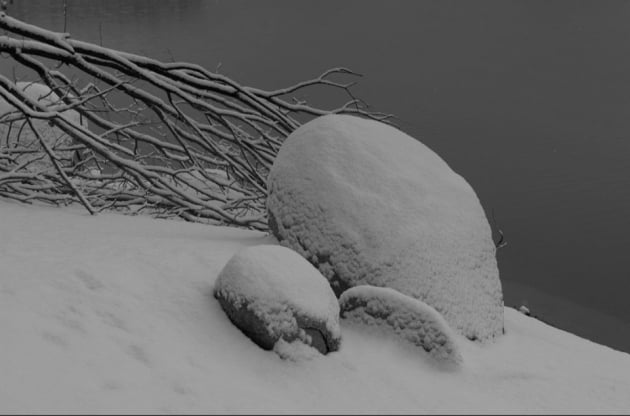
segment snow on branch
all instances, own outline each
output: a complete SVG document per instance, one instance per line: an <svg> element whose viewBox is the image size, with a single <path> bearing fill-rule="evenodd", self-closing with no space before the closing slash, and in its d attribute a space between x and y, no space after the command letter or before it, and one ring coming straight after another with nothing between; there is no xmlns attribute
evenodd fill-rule
<svg viewBox="0 0 630 416"><path fill-rule="evenodd" d="M198 65L182 62L165 62L72 39L69 34L52 32L0 13L0 27L5 32L0 38L0 54L29 75L23 79L0 77L0 196L24 202L41 201L54 204L80 203L91 213L112 209L135 214L142 212L157 216L265 230L266 177L283 140L304 122L316 116L332 113L350 113L387 122L391 115L373 112L350 92L354 81L346 81L361 75L344 68L334 68L313 79L273 91L244 86L222 74L214 73ZM335 108L325 109L310 105L294 96L307 88L317 88L331 96L342 92L349 98Z"/></svg>

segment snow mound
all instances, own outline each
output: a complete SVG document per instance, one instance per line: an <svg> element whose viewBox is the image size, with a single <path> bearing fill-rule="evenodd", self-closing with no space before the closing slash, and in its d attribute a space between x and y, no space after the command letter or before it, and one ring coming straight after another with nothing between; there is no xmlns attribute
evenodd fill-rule
<svg viewBox="0 0 630 416"><path fill-rule="evenodd" d="M17 163L23 163L34 159L32 152L39 152L43 151L40 143L26 121L21 120L14 122L0 123L0 151L15 151L17 147L22 150L31 151L31 153L24 153L16 159ZM31 82L17 82L16 86L28 97L48 107L61 106L65 105L64 101L47 86L39 83ZM33 126L45 142L54 149L60 147L72 145L72 138L56 127L51 127L47 120L32 120ZM87 121L82 119L79 113L73 110L67 110L60 114L67 120L78 125L87 126ZM0 117L17 109L9 104L4 98L0 97ZM47 158L30 163L31 169L53 168L51 163ZM70 159L72 152L57 151L56 153L64 159Z"/></svg>
<svg viewBox="0 0 630 416"><path fill-rule="evenodd" d="M299 340L318 349L322 353L338 350L341 339L339 323L339 306L337 300L326 279L310 264L298 254L288 248L276 245L260 245L241 250L232 257L221 271L215 283L214 294L231 321L258 345L265 349L272 349L277 342L282 339L287 342Z"/></svg>
<svg viewBox="0 0 630 416"><path fill-rule="evenodd" d="M400 293L390 288L382 288L366 285L362 285L346 290L339 299L341 310L341 317L351 322L371 326L383 327L388 328L398 336L415 345L421 347L439 362L458 365L464 361L458 346L455 336L442 316L433 308L423 302Z"/></svg>
<svg viewBox="0 0 630 416"><path fill-rule="evenodd" d="M295 250L315 265L330 282L337 296L350 287L366 284L391 288L429 304L441 313L453 328L470 339L488 340L503 333L503 300L491 230L479 200L470 185L429 148L395 128L378 122L345 115L326 115L305 124L291 134L283 144L269 174L267 203L270 229L282 244Z"/></svg>
<svg viewBox="0 0 630 416"><path fill-rule="evenodd" d="M298 340L288 342L281 338L274 344L273 350L281 359L297 362L304 361L309 361L320 356L320 355L317 349Z"/></svg>

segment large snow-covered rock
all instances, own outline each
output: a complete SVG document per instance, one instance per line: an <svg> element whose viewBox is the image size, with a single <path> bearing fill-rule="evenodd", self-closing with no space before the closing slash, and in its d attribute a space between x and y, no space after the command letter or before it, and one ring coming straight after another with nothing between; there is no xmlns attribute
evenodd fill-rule
<svg viewBox="0 0 630 416"><path fill-rule="evenodd" d="M0 123L0 151L10 153L17 148L38 152L38 154L30 153L23 153L16 158L17 163L23 163L34 159L44 152L40 142L24 120L13 122L12 126L7 123ZM28 97L47 107L64 105L64 101L46 85L33 82L17 82L16 86ZM50 125L47 120L32 120L33 126L45 142L52 148L70 146L73 139L60 129ZM83 119L77 111L68 110L61 113L62 117L76 125L87 126L87 121ZM46 155L43 159L30 163L29 170L40 170L44 168L54 168ZM8 102L4 98L0 97L0 116L17 110ZM57 151L56 155L64 159L69 159L73 156L71 151Z"/></svg>
<svg viewBox="0 0 630 416"><path fill-rule="evenodd" d="M463 359L454 334L442 316L433 308L421 301L401 293L393 289L377 287L366 285L361 285L346 290L339 298L341 317L347 321L373 327L383 328L394 333L398 336L414 345L421 347L439 362L454 365L462 364Z"/></svg>
<svg viewBox="0 0 630 416"><path fill-rule="evenodd" d="M274 245L260 245L243 249L234 255L223 268L215 283L214 294L231 321L258 345L265 349L273 349L278 341L282 341L282 345L299 341L311 346L323 353L339 350L341 335L339 324L339 307L337 299L325 278L316 269L297 253L285 247Z"/></svg>
<svg viewBox="0 0 630 416"><path fill-rule="evenodd" d="M297 251L315 265L329 280L337 295L350 287L365 284L392 288L429 304L441 313L453 328L471 339L489 339L503 333L503 300L491 231L480 202L470 185L436 154L420 142L386 124L347 115L326 115L305 124L290 135L281 148L268 177L269 193L267 203L270 229L281 243Z"/></svg>

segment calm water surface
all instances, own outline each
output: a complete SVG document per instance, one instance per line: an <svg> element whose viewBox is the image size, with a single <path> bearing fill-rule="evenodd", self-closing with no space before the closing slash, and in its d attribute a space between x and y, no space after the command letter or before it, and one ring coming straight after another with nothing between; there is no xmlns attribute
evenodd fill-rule
<svg viewBox="0 0 630 416"><path fill-rule="evenodd" d="M552 324L616 348L630 351L630 89L630 1L350 1L300 0L232 1L68 0L67 29L74 37L161 59L191 61L221 72L245 84L268 88L282 87L317 75L329 67L346 66L366 75L354 91L378 110L399 115L401 128L433 149L474 186L489 217L493 211L510 244L497 253L507 305L525 304ZM61 31L64 25L62 1L14 0L9 13L30 23ZM3 61L2 71L11 70Z"/></svg>

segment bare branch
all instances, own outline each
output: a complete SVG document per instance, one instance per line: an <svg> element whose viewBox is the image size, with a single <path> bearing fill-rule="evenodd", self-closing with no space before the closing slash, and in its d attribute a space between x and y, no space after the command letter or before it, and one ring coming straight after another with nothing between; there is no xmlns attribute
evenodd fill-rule
<svg viewBox="0 0 630 416"><path fill-rule="evenodd" d="M387 122L391 115L369 111L367 105L352 93L358 74L346 68L332 68L315 78L273 91L244 86L226 76L187 62L165 62L73 39L66 33L58 33L29 24L0 13L0 26L6 33L0 37L0 49L20 67L20 73L31 72L34 76L25 81L0 76L0 97L8 110L0 116L0 196L28 203L37 201L55 204L81 203L91 214L113 209L134 215L141 213L162 217L266 230L266 178L279 149L286 137L308 119L330 113L349 113ZM329 109L312 106L293 97L307 88L316 88L332 94L346 93L348 101Z"/></svg>

